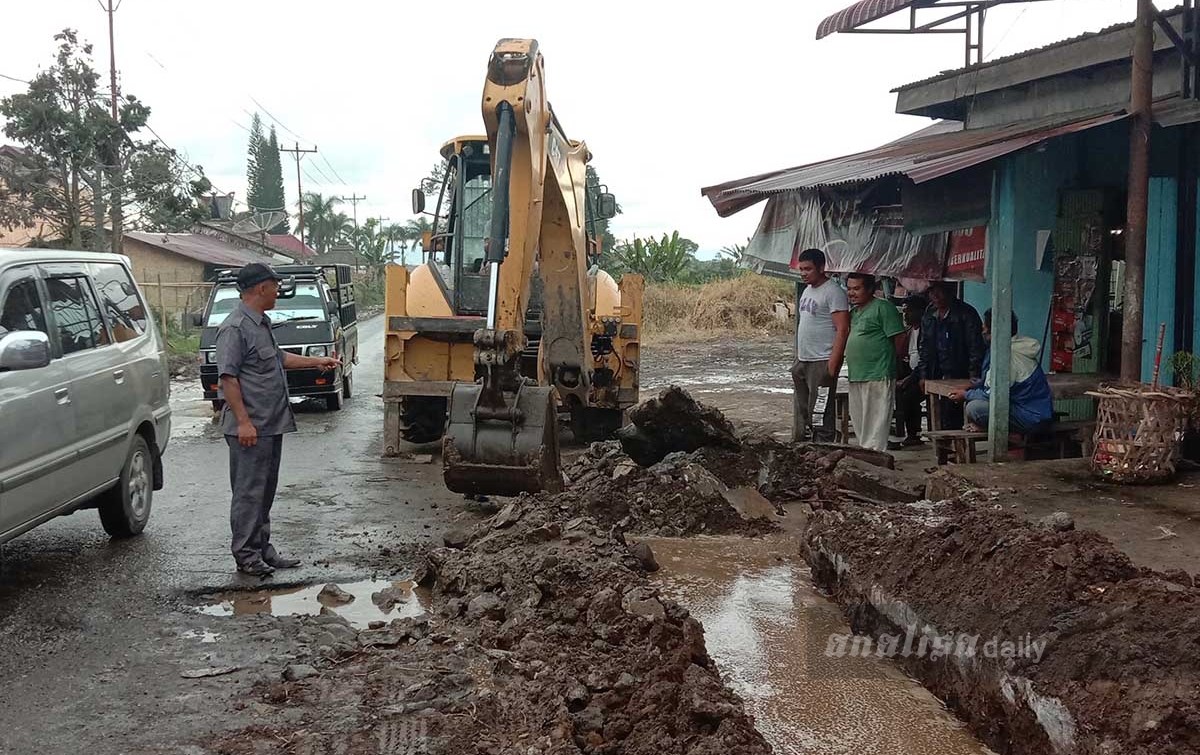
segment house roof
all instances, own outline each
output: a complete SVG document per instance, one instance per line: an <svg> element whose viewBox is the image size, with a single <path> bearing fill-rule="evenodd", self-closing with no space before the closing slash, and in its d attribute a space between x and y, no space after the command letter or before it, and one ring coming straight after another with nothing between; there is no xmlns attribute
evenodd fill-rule
<svg viewBox="0 0 1200 755"><path fill-rule="evenodd" d="M211 235L191 233L158 233L135 231L128 231L124 236L167 252L177 254L206 264L240 266L255 262L271 263L272 259L268 256L236 246Z"/></svg>
<svg viewBox="0 0 1200 755"><path fill-rule="evenodd" d="M298 260L306 260L311 258L317 256L318 252L303 242L293 234L268 234L269 243L288 252Z"/></svg>
<svg viewBox="0 0 1200 755"><path fill-rule="evenodd" d="M1122 109L1054 116L1036 121L967 130L962 129L960 124L936 124L896 141L868 151L737 180L702 189L700 193L709 199L720 216L725 217L747 208L775 193L861 182L900 174L920 183L965 169L1059 136L1114 122L1127 116Z"/></svg>
<svg viewBox="0 0 1200 755"><path fill-rule="evenodd" d="M1026 58L1063 48L1086 43L1091 40L1111 35L1115 33L1132 30L1137 22L1130 21L1112 25L1097 31L1084 33L1079 35L1050 43L1041 47L1034 48L969 66L945 71L918 81L902 85L892 90L893 94L969 73L975 73ZM1159 33L1156 37L1156 50L1171 47L1171 41ZM1173 19L1182 13L1182 5L1162 12L1165 17ZM1132 56L1131 47L1122 50L1124 59Z"/></svg>

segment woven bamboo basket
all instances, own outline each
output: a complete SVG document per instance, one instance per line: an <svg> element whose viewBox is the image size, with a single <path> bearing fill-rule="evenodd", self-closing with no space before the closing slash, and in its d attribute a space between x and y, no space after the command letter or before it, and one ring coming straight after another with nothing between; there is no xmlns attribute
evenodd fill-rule
<svg viewBox="0 0 1200 755"><path fill-rule="evenodd" d="M1177 388L1139 384L1104 385L1087 395L1098 398L1097 419L1091 467L1094 473L1106 480L1123 484L1149 484L1166 482L1174 477L1179 459L1180 440L1195 399L1195 394Z"/></svg>

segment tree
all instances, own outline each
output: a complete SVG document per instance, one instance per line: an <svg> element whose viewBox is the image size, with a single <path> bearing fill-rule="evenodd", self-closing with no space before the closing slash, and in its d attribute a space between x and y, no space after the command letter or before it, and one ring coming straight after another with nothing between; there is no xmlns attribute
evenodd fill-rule
<svg viewBox="0 0 1200 755"><path fill-rule="evenodd" d="M11 228L45 222L54 238L40 239L36 243L61 243L72 249L82 249L88 240L95 249L104 247L106 210L114 206L131 227L153 230L174 230L201 217L195 197L211 189L200 168L192 168L174 151L155 141L137 141L132 135L145 128L152 110L134 96L125 95L114 120L107 98L99 92L99 77L93 65L91 45L80 41L75 31L67 28L53 37L59 45L53 65L35 75L27 91L0 100L0 112L5 118L4 134L24 146L24 155L0 169L0 225Z"/></svg>
<svg viewBox="0 0 1200 755"><path fill-rule="evenodd" d="M390 261L387 247L388 237L382 232L380 222L377 218L368 218L357 232L357 245L359 256L373 278L378 278L382 273L384 268Z"/></svg>
<svg viewBox="0 0 1200 755"><path fill-rule="evenodd" d="M420 181L420 187L423 193L428 197L436 198L440 192L443 183L449 169L449 161L444 159L433 165L428 175Z"/></svg>
<svg viewBox="0 0 1200 755"><path fill-rule="evenodd" d="M252 117L247 152L247 172L246 176L247 190L247 203L252 213L263 210L274 209L265 203L264 192L264 167L262 163L263 146L265 142L265 137L261 119L255 112Z"/></svg>
<svg viewBox="0 0 1200 755"><path fill-rule="evenodd" d="M281 156L275 129L272 125L261 159L264 165L263 178L265 193L263 200L268 203L267 209L276 210L284 210L286 206L286 198L282 170ZM269 233L287 233L288 225L286 218L271 229Z"/></svg>
<svg viewBox="0 0 1200 755"><path fill-rule="evenodd" d="M650 281L661 282L670 282L679 280L687 269L694 261L694 253L698 247L694 242L680 236L677 230L669 236L665 234L659 239L650 238L644 240L635 236L633 240L619 243L614 247L611 261L619 271L640 274Z"/></svg>
<svg viewBox="0 0 1200 755"><path fill-rule="evenodd" d="M302 199L305 222L305 229L308 245L320 252L328 252L332 246L340 240L339 235L340 229L334 229L335 207L342 202L338 197L333 196L326 198L321 194L316 192L305 192Z"/></svg>
<svg viewBox="0 0 1200 755"><path fill-rule="evenodd" d="M256 112L252 117L248 149L247 172L247 202L254 212L277 211L286 209L286 200L279 147L274 126L270 127L269 136L264 134L261 118ZM268 231L271 233L286 233L289 228L286 218Z"/></svg>
<svg viewBox="0 0 1200 755"><path fill-rule="evenodd" d="M425 233L432 231L432 225L427 217L421 216L405 222L403 236L406 242L402 253L402 264L406 264L405 257L409 244L416 245L420 244Z"/></svg>

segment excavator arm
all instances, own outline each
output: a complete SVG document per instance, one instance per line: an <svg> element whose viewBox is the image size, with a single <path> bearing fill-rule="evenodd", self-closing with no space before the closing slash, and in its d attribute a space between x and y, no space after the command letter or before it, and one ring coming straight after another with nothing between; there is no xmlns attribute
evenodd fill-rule
<svg viewBox="0 0 1200 755"><path fill-rule="evenodd" d="M543 61L535 40L505 39L498 42L490 58L482 105L492 163L492 214L485 259L490 274L485 327L474 333L475 361L483 380L475 384L456 384L451 396L443 459L446 485L459 493L507 495L557 489L561 486L557 425L558 399L572 394L585 403L591 380L588 299L585 172L589 154L584 144L567 139L546 98ZM518 373L517 362L526 344L524 326L535 269L544 284L541 370L550 385L537 387Z"/></svg>

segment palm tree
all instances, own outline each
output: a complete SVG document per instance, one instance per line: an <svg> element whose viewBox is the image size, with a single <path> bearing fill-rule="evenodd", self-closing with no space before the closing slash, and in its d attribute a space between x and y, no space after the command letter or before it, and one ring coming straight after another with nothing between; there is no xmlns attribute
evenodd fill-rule
<svg viewBox="0 0 1200 755"><path fill-rule="evenodd" d="M330 246L337 244L353 244L353 239L355 230L352 218L344 213L338 212L333 214L329 217L328 224L329 242Z"/></svg>
<svg viewBox="0 0 1200 755"><path fill-rule="evenodd" d="M406 241L416 244L420 243L424 233L428 231L432 231L432 225L427 217L422 216L417 218L409 220L404 226L404 232Z"/></svg>
<svg viewBox="0 0 1200 755"><path fill-rule="evenodd" d="M331 232L331 220L335 214L333 209L342 202L337 196L326 198L321 194L316 192L305 192L301 201L303 208L307 241L309 245L320 252L328 252L335 240Z"/></svg>

